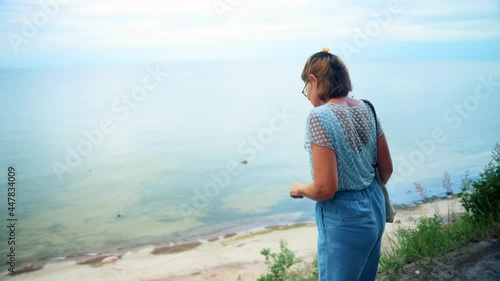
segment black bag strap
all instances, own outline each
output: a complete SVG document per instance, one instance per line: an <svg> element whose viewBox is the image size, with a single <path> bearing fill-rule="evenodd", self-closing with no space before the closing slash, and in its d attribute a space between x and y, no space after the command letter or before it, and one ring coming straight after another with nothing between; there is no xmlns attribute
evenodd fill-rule
<svg viewBox="0 0 500 281"><path fill-rule="evenodd" d="M377 135L378 130L378 126L377 117L375 109L373 105L370 101L363 99L360 100L364 102L371 108L371 110L373 113L375 119L376 133Z"/></svg>
<svg viewBox="0 0 500 281"><path fill-rule="evenodd" d="M370 101L363 99L360 100L364 102L370 107L375 119L374 118L375 124L375 128L376 130L375 135L377 136L378 129L378 125L376 112L374 107L372 103ZM377 165L379 164L375 163L375 167L379 166ZM377 138L375 144L376 146L377 144Z"/></svg>

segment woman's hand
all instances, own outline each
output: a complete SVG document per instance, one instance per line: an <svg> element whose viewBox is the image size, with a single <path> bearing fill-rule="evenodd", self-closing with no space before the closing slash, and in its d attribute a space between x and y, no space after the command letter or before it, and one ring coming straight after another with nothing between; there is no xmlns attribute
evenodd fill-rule
<svg viewBox="0 0 500 281"><path fill-rule="evenodd" d="M303 196L299 193L299 189L304 185L300 183L296 183L294 184L293 184L290 190L290 195L291 197L297 199L301 199L305 197Z"/></svg>

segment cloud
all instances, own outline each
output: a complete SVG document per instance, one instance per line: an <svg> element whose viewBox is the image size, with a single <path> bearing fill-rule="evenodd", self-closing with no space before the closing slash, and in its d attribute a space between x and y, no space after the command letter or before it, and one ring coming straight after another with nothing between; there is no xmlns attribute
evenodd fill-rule
<svg viewBox="0 0 500 281"><path fill-rule="evenodd" d="M500 3L497 1L486 0L473 2L469 1L440 1L424 0L417 2L404 2L404 8L402 13L396 19L395 24L392 24L388 27L387 36L397 40L438 42L486 40L500 37Z"/></svg>
<svg viewBox="0 0 500 281"><path fill-rule="evenodd" d="M276 0L233 1L225 0L194 0L190 1L152 0L135 1L131 0L69 0L50 21L24 49L40 56L47 50L69 53L116 51L139 49L144 52L162 48L171 53L181 54L196 45L198 49L206 50L207 58L216 53L224 55L231 52L230 48L249 48L253 53L270 52L277 48L315 45L321 42L332 46L343 42L352 44L356 32L364 29L368 23L376 21L376 14L386 10L390 2L369 2L357 0L348 2L322 0L313 2L304 0L293 0L285 2ZM400 1L403 13L392 15L390 24L382 30L376 40L389 44L396 42L455 42L488 40L500 37L499 1L484 0L475 2L463 1L438 1L425 0L416 2ZM42 9L35 0L20 4L13 0L8 0L0 4L1 11L0 57L12 54L11 50L5 50L9 45L6 39L8 32L20 33L26 20ZM217 1L233 5L224 13L222 21L213 5ZM251 52L239 52L246 55Z"/></svg>
<svg viewBox="0 0 500 281"><path fill-rule="evenodd" d="M500 20L481 19L473 20L458 20L442 21L423 23L406 22L405 24L395 25L388 27L387 36L398 40L411 41L432 41L436 42L445 41L455 41L478 40L482 40L500 37Z"/></svg>
<svg viewBox="0 0 500 281"><path fill-rule="evenodd" d="M74 10L79 14L88 17L92 17L113 16L121 14L126 14L153 17L160 17L172 15L180 15L187 14L191 15L196 14L205 14L211 11L210 1L202 0L179 1L165 0L142 0L140 1L130 0L109 1L88 1L91 3L86 2L80 5L76 5Z"/></svg>
<svg viewBox="0 0 500 281"><path fill-rule="evenodd" d="M409 16L416 17L434 18L451 17L455 18L458 17L472 17L497 16L500 12L500 3L495 0L466 1L462 0L459 1L455 0L437 1L429 0L423 0L419 1L412 1L414 2L406 1L404 3L405 9L403 13Z"/></svg>

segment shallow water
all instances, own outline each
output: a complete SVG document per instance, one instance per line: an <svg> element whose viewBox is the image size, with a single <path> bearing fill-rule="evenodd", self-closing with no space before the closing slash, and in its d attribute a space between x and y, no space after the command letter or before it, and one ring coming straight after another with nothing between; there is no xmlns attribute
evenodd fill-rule
<svg viewBox="0 0 500 281"><path fill-rule="evenodd" d="M2 99L0 165L5 172L10 165L16 168L17 257L19 262L80 252L100 252L113 247L151 242L176 240L224 229L238 230L260 225L305 221L313 219L313 203L306 200L292 200L287 196L291 183L310 181L307 153L303 148L305 120L312 107L299 91L304 87L299 78L303 62L247 62L180 63L65 69L0 70L0 84ZM355 97L369 99L374 103L389 141L396 171L388 186L394 204L410 204L421 199L414 187L414 182L422 183L430 197L445 194L440 182L446 170L450 173L454 191L459 192L460 176L467 171L475 178L490 159L490 153L500 136L498 81L482 95L485 99L473 98L481 79L500 81L500 62L369 62L350 65ZM169 75L135 101L126 99L158 67ZM1 231L0 240L7 241L7 232ZM0 185L7 186L6 177L0 177ZM8 212L1 212L4 222Z"/></svg>

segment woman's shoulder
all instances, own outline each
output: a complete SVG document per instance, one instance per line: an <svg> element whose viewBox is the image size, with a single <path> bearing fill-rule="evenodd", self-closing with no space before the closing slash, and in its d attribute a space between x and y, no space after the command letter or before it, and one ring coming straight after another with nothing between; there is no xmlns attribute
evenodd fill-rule
<svg viewBox="0 0 500 281"><path fill-rule="evenodd" d="M308 117L308 123L312 123L317 122L326 123L330 124L332 122L328 122L333 118L334 118L335 114L330 107L326 104L319 106L312 109Z"/></svg>
<svg viewBox="0 0 500 281"><path fill-rule="evenodd" d="M310 115L311 116L317 115L321 115L326 113L331 112L331 108L327 105L329 104L323 104L323 105L316 107L315 108L311 110Z"/></svg>

